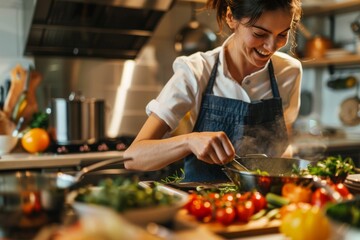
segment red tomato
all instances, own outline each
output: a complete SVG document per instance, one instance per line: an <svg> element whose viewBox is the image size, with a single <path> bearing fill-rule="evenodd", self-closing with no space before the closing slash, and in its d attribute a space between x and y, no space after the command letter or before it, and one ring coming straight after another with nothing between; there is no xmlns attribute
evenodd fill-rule
<svg viewBox="0 0 360 240"><path fill-rule="evenodd" d="M330 196L327 195L325 189L321 188L317 188L313 194L312 193L311 200L311 204L315 206L322 207L327 203L331 201L331 200Z"/></svg>
<svg viewBox="0 0 360 240"><path fill-rule="evenodd" d="M192 203L190 207L190 213L197 218L197 219L202 221L203 220L207 217L211 217L212 215L212 207L211 203L207 200L197 199L195 199Z"/></svg>
<svg viewBox="0 0 360 240"><path fill-rule="evenodd" d="M344 184L340 183L336 184L332 187L338 192L339 192L342 197L347 198L351 195L348 189Z"/></svg>
<svg viewBox="0 0 360 240"><path fill-rule="evenodd" d="M252 194L251 192L246 192L242 193L238 193L234 196L236 196L236 201L239 202L243 202L250 199Z"/></svg>
<svg viewBox="0 0 360 240"><path fill-rule="evenodd" d="M219 193L211 192L207 194L207 198L211 200L215 200L220 199L220 194Z"/></svg>
<svg viewBox="0 0 360 240"><path fill-rule="evenodd" d="M193 203L193 201L199 197L196 193L191 193L188 198L188 202L187 202L184 207L187 211L188 210L189 213L191 213L191 206Z"/></svg>
<svg viewBox="0 0 360 240"><path fill-rule="evenodd" d="M225 193L221 198L222 201L234 202L235 200L235 195L231 193Z"/></svg>
<svg viewBox="0 0 360 240"><path fill-rule="evenodd" d="M259 192L255 191L256 192L253 192L250 199L252 202L254 206L254 213L256 213L261 210L267 207L267 202L265 197Z"/></svg>
<svg viewBox="0 0 360 240"><path fill-rule="evenodd" d="M222 208L217 208L215 213L217 223L218 222L219 222L224 225L229 225L234 222L236 215L236 213L233 207L223 207L225 208L220 207Z"/></svg>
<svg viewBox="0 0 360 240"><path fill-rule="evenodd" d="M266 192L270 191L271 184L271 180L269 176L260 176L257 183L258 183L258 184L260 188L261 189Z"/></svg>
<svg viewBox="0 0 360 240"><path fill-rule="evenodd" d="M244 202L239 202L236 207L236 211L238 220L241 222L247 222L251 219L250 218L254 213L255 209L252 201L248 200Z"/></svg>

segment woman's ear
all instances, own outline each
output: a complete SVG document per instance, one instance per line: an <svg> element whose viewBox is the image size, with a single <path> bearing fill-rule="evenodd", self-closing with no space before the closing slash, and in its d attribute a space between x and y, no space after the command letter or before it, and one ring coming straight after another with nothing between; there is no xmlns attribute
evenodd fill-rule
<svg viewBox="0 0 360 240"><path fill-rule="evenodd" d="M235 29L237 25L237 21L234 18L231 10L230 7L227 7L226 18L226 22L230 29L234 30Z"/></svg>

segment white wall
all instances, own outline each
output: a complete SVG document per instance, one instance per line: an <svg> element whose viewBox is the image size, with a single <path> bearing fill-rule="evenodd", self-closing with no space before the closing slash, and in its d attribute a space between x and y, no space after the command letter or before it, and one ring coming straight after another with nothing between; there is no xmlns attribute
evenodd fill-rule
<svg viewBox="0 0 360 240"><path fill-rule="evenodd" d="M335 70L333 75L330 74L329 68L325 67L319 68L304 69L304 75L302 89L305 90L311 90L315 99L314 106L314 112L310 117L317 118L323 126L328 127L342 128L349 132L360 131L360 126L350 127L343 124L339 118L340 104L346 99L356 95L356 88L344 90L334 90L327 87L327 82L331 79L338 77L345 77L351 75L355 76L360 81L360 65L354 66L346 66L343 68ZM351 22L355 20L359 14L359 12L352 12L354 13L339 14L335 16L335 35L334 42L336 48L342 48L356 52L356 41L357 37L353 33L350 27ZM304 18L304 24L314 33L319 33L329 37L329 20L326 16L322 20L315 17L311 17L309 18ZM321 23L323 24L315 24L315 22Z"/></svg>

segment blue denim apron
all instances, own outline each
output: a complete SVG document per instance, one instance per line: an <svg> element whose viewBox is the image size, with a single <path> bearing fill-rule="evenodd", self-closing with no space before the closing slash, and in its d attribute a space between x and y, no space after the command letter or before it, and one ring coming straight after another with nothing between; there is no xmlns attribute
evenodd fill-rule
<svg viewBox="0 0 360 240"><path fill-rule="evenodd" d="M270 61L268 67L273 97L272 99L261 99L250 103L240 100L222 97L213 95L213 86L216 79L219 57L218 57L211 73L207 87L202 100L199 116L193 130L194 132L217 131L224 131L234 146L237 155L244 156L247 154L265 154L273 157L282 155L288 145L288 136L283 115L282 102L277 85L271 60ZM229 180L222 170L222 166L215 164L208 164L196 158L193 153L184 159L184 177L183 182L221 182Z"/></svg>

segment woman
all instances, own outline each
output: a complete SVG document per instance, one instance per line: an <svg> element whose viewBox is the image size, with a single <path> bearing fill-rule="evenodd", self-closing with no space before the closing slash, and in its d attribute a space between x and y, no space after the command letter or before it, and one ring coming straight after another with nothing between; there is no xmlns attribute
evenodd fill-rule
<svg viewBox="0 0 360 240"><path fill-rule="evenodd" d="M220 166L231 161L235 155L244 155L252 153L264 153L271 156L292 156L288 141L291 126L297 116L299 109L299 101L302 72L301 63L288 55L277 51L286 44L301 15L301 0L208 0L207 6L216 10L218 23L221 31L225 22L233 33L219 48L206 52L199 52L187 57L183 56L176 59L173 64L174 74L157 98L149 103L146 108L149 117L132 144L124 153L124 157L131 157L135 160L126 162L125 167L129 169L145 170L157 170L184 158L184 181L194 181L213 182L228 180ZM189 121L193 128L192 132L170 137L170 133L174 130L185 115L189 115Z"/></svg>

